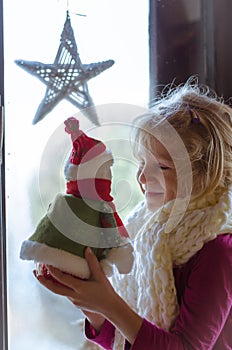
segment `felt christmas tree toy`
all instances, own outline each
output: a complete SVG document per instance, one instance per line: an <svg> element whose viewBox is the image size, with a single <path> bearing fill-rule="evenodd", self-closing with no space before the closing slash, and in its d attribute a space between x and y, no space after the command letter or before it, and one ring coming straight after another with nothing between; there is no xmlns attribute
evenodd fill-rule
<svg viewBox="0 0 232 350"><path fill-rule="evenodd" d="M91 138L79 129L79 121L72 117L65 121L65 131L71 135L73 148L65 166L66 194L59 193L51 203L46 214L40 221L35 231L30 238L22 243L20 257L26 260L35 260L46 274L46 265L52 265L66 272L81 278L89 278L90 272L84 256L84 252L87 246L91 247L101 264L103 269L107 276L111 276L115 265L120 273L129 273L133 263L133 251L128 234L116 210L111 193L111 172L110 168L113 163L112 154L101 141Z"/></svg>

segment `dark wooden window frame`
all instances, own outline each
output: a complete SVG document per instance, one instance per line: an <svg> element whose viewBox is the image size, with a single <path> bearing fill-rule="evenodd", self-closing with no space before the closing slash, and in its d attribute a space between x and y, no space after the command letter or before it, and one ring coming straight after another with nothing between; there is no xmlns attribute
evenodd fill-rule
<svg viewBox="0 0 232 350"><path fill-rule="evenodd" d="M199 82L207 85L214 90L218 95L223 97L226 102L232 103L232 77L231 72L232 50L230 43L232 26L231 18L232 4L231 0L199 0L200 12L200 19L198 25L198 31L194 39L197 40L194 48L197 52L190 52L197 55L197 62L194 67L187 66L185 70L180 73L178 69L182 64L180 57L176 57L176 53L173 47L169 46L172 41L172 33L166 33L167 28L170 29L168 21L162 23L162 16L165 12L166 16L169 10L169 16L173 17L173 7L176 3L176 9L180 9L183 3L191 0L150 0L149 27L149 63L150 85L150 101L152 102L163 89L165 85L173 82L177 85L184 82L191 76L197 74ZM174 71L170 68L165 70L165 60L171 60L175 57L176 61L175 67L173 64ZM161 55L166 44L169 49L168 53L169 57ZM186 27L182 30L186 31L193 28L186 18ZM189 48L185 46L187 52ZM191 56L186 59L191 60Z"/></svg>
<svg viewBox="0 0 232 350"><path fill-rule="evenodd" d="M215 49L214 40L214 0L200 0L201 15L200 36L201 39L199 43L200 60L198 70L199 81L210 86L211 88L215 89L215 84L214 67L215 69L214 54ZM155 0L150 0L149 23L149 46L150 52L149 59L150 71L149 70L150 77L150 101L153 101L156 96L157 92L160 92L157 87L160 86L161 91L164 86L162 76L162 58L160 54L161 49L159 45L166 45L161 43L160 36L162 32L159 27L159 21L157 17L160 13L160 9L163 6L168 9L168 0L162 0L158 2ZM178 4L180 4L187 0L174 0ZM172 83L173 78L170 71L170 79L167 83ZM192 74L192 71L186 72L186 78ZM179 81L177 75L177 82L181 83L184 81Z"/></svg>

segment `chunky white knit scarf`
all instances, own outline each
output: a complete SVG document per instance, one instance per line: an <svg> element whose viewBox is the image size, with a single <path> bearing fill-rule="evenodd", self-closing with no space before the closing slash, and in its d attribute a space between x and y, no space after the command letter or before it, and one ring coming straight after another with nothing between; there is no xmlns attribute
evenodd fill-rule
<svg viewBox="0 0 232 350"><path fill-rule="evenodd" d="M220 234L232 232L232 187L227 190L221 190L206 196L201 200L190 202L183 216L177 226L167 233L166 223L170 220L170 213L175 216L180 214L172 212L174 201L168 203L154 214L148 211L144 203L140 204L128 219L127 223L127 228L134 243L135 257L135 261L132 272L128 275L118 277L113 279L113 285L118 292L138 314L165 330L169 330L173 324L179 312L174 281L173 270L173 265L180 265L185 263L202 248L205 243L215 238ZM119 332L116 331L114 350L119 350L123 349L124 340ZM175 206L183 209L183 200L175 199L175 205L179 201L180 206Z"/></svg>

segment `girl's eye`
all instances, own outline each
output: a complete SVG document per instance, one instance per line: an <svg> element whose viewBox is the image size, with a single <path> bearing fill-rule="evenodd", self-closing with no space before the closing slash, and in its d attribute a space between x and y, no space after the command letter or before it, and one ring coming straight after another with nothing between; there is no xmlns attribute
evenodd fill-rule
<svg viewBox="0 0 232 350"><path fill-rule="evenodd" d="M168 166L160 165L159 166L161 170L168 170L170 168Z"/></svg>

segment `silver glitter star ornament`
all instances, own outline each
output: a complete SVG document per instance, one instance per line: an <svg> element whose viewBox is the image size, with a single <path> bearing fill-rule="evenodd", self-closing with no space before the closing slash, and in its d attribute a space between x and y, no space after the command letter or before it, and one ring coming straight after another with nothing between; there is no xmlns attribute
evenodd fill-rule
<svg viewBox="0 0 232 350"><path fill-rule="evenodd" d="M19 66L42 81L47 87L45 95L38 108L32 123L35 124L43 119L62 99L66 99L82 111L82 112L90 121L96 125L100 125L93 101L89 93L88 88L87 81L103 72L114 64L114 60L109 60L97 63L83 64L80 59L73 31L71 25L69 13L67 11L67 16L61 36L59 48L53 64L46 64L39 62L32 61L16 60L15 63Z"/></svg>

